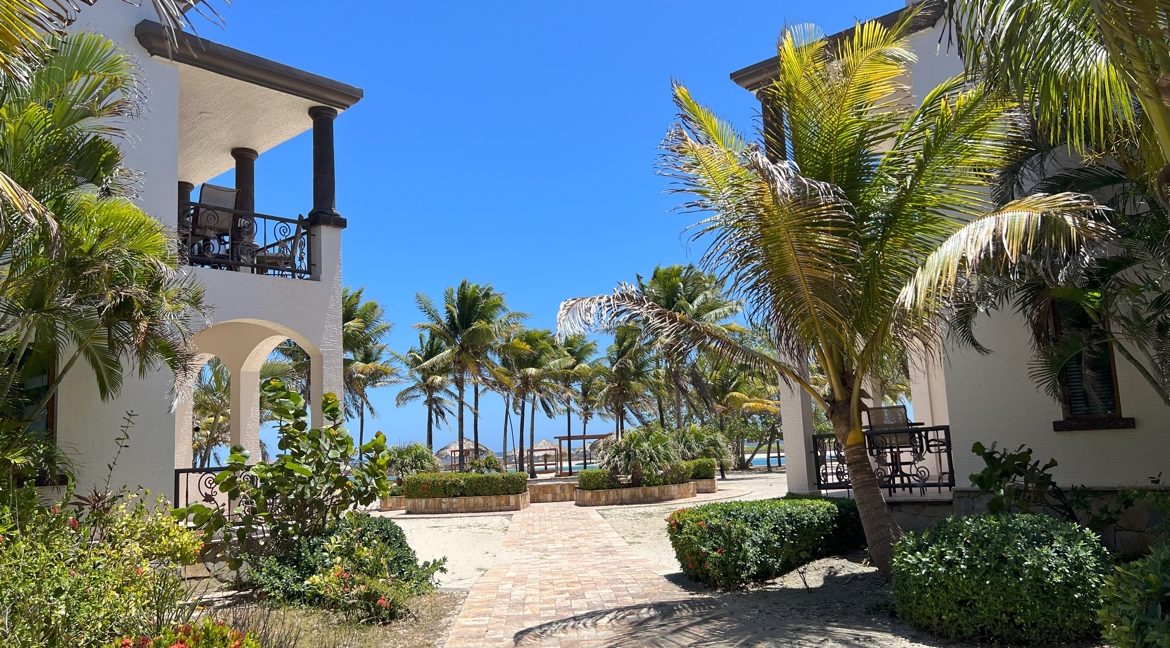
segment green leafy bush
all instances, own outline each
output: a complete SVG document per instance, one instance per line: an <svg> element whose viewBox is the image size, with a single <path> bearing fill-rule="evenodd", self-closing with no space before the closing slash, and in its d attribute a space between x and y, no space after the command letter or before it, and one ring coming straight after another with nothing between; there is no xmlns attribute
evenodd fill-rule
<svg viewBox="0 0 1170 648"><path fill-rule="evenodd" d="M730 444L723 434L715 427L707 427L691 424L673 432L674 439L679 448L681 458L688 460L704 458L714 459L718 466L727 467L731 465L733 461Z"/></svg>
<svg viewBox="0 0 1170 648"><path fill-rule="evenodd" d="M256 591L270 601L285 604L304 603L336 611L351 620L367 622L385 622L400 617L409 598L432 591L434 574L444 570L444 561L419 562L400 528L391 520L353 512L325 536L301 539L285 554L264 556L253 563L249 576Z"/></svg>
<svg viewBox="0 0 1170 648"><path fill-rule="evenodd" d="M471 460L468 464L468 471L481 474L494 473L499 473L503 472L503 467L497 457L493 454L489 454L477 459Z"/></svg>
<svg viewBox="0 0 1170 648"><path fill-rule="evenodd" d="M1095 534L1082 527L1044 515L1016 514L949 517L933 529L919 534L910 533L896 543L892 567L893 593L897 614L911 625L946 638L1003 643L1041 643L1048 645L1089 637L1096 632L1096 618L1101 588L1111 560Z"/></svg>
<svg viewBox="0 0 1170 648"><path fill-rule="evenodd" d="M106 644L106 648L174 648L178 646L185 648L262 648L255 635L234 630L221 621L205 619L196 623L178 625L167 629L163 632L152 637L144 636L125 636Z"/></svg>
<svg viewBox="0 0 1170 648"><path fill-rule="evenodd" d="M621 487L621 485L609 471L600 469L585 469L578 472L577 488L583 490L601 490Z"/></svg>
<svg viewBox="0 0 1170 648"><path fill-rule="evenodd" d="M836 508L836 514L833 531L825 541L824 550L824 555L835 555L847 553L866 547L866 540L857 505L856 500L837 497L824 497L818 494L809 494L787 493L783 499L796 500L814 500L828 502Z"/></svg>
<svg viewBox="0 0 1170 648"><path fill-rule="evenodd" d="M180 566L193 563L201 545L199 537L174 522L163 503L149 507L136 496L116 495L91 499L96 508L53 507L24 512L19 529L10 526L0 540L0 634L4 645L59 647L100 645L118 636L149 634L159 630L160 620L170 620L180 608L186 593L177 571Z"/></svg>
<svg viewBox="0 0 1170 648"><path fill-rule="evenodd" d="M406 478L403 483L403 493L408 498L431 498L506 495L520 494L527 491L527 476L522 473L479 473L419 473Z"/></svg>
<svg viewBox="0 0 1170 648"><path fill-rule="evenodd" d="M691 474L690 479L715 479L718 464L716 460L711 458L695 459L685 462L689 467Z"/></svg>
<svg viewBox="0 0 1170 648"><path fill-rule="evenodd" d="M342 413L341 403L334 394L324 394L320 406L329 426L312 429L307 423L308 415L304 399L277 379L270 379L262 385L263 396L278 426L280 452L269 462L248 466L248 453L240 446L233 447L226 469L216 477L217 488L233 500L244 499L253 505L235 509L241 513L229 519L224 509L198 503L176 511L176 516L190 519L196 528L222 541L223 555L230 567L238 570L246 556L253 558L284 553L303 538L319 537L339 522L348 510L369 505L387 493L389 486L387 474L390 455L385 446L385 437L380 433L360 448L356 448L352 438L340 424Z"/></svg>
<svg viewBox="0 0 1170 648"><path fill-rule="evenodd" d="M599 466L616 474L629 476L631 486L642 486L647 476L657 475L680 460L679 447L671 436L655 426L649 426L626 432L617 440L604 446L601 452Z"/></svg>
<svg viewBox="0 0 1170 648"><path fill-rule="evenodd" d="M658 477L656 481L660 484L665 485L671 485L687 483L691 480L692 471L692 467L682 462L677 462L667 467Z"/></svg>
<svg viewBox="0 0 1170 648"><path fill-rule="evenodd" d="M397 483L401 483L407 476L422 472L437 472L441 470L441 463L423 444L416 442L403 445L395 446L388 449L389 456L387 465L389 473L395 476Z"/></svg>
<svg viewBox="0 0 1170 648"><path fill-rule="evenodd" d="M1170 543L1157 546L1147 557L1117 568L1107 579L1102 591L1102 604L1098 618L1103 628L1103 638L1117 648L1161 648L1170 645Z"/></svg>
<svg viewBox="0 0 1170 648"><path fill-rule="evenodd" d="M742 587L748 583L768 580L798 567L823 554L826 539L832 534L837 513L836 508L828 501L775 499L759 501L713 503L675 511L667 518L669 539L684 573L692 579L713 587L727 589Z"/></svg>

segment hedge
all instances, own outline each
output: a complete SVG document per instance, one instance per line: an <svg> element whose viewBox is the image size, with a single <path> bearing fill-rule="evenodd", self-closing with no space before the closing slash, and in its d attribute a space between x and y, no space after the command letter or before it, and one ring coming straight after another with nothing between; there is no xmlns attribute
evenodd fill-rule
<svg viewBox="0 0 1170 648"><path fill-rule="evenodd" d="M621 483L617 481L609 471L600 469L585 469L578 472L577 488L583 490L600 490L623 487Z"/></svg>
<svg viewBox="0 0 1170 648"><path fill-rule="evenodd" d="M403 483L403 494L408 498L432 498L507 495L521 494L527 491L527 476L522 472L480 474L472 473L419 473L407 477Z"/></svg>
<svg viewBox="0 0 1170 648"><path fill-rule="evenodd" d="M683 571L689 578L713 587L724 589L739 588L751 582L765 581L792 570L826 553L827 540L833 533L839 510L830 501L821 500L773 499L758 501L718 502L675 511L667 518L669 538Z"/></svg>
<svg viewBox="0 0 1170 648"><path fill-rule="evenodd" d="M580 470L578 474L577 488L581 490L600 490L626 488L632 487L619 479L608 470L598 469ZM679 484L690 482L693 469L685 462L679 462L671 465L661 473L656 475L647 475L644 480L644 486L655 486Z"/></svg>
<svg viewBox="0 0 1170 648"><path fill-rule="evenodd" d="M822 555L839 555L865 548L866 544L865 534L855 500L839 497L826 497L813 493L809 494L787 493L783 499L796 500L815 500L828 502L836 508L836 516L833 531L826 540L823 548Z"/></svg>
<svg viewBox="0 0 1170 648"><path fill-rule="evenodd" d="M1100 589L1112 561L1096 535L1083 527L1044 515L1014 514L954 517L943 520L933 529L919 534L909 533L896 543L892 566L893 592L896 614L909 624L945 638L1001 644L1058 644L1097 635L1096 616L1100 600Z"/></svg>
<svg viewBox="0 0 1170 648"><path fill-rule="evenodd" d="M714 479L717 471L717 463L715 459L709 458L701 458L684 462L690 469L690 479Z"/></svg>
<svg viewBox="0 0 1170 648"><path fill-rule="evenodd" d="M1149 646L1170 646L1170 544L1163 544L1154 548L1148 556L1129 564L1117 567L1115 573L1108 578L1102 592L1102 604L1098 619L1103 627L1103 638L1111 645L1121 648L1137 648Z"/></svg>

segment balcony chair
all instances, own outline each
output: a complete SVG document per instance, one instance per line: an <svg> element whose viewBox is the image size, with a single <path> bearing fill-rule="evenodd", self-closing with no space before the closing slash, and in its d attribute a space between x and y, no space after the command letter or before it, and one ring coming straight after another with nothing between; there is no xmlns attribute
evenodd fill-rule
<svg viewBox="0 0 1170 648"><path fill-rule="evenodd" d="M295 227L291 236L286 236L273 243L256 248L252 254L256 272L264 274L270 273L296 275L298 271L304 271L308 268L298 268L298 261L304 254L303 246L307 243L307 224L305 219L298 217ZM277 225L282 226L290 223L282 222Z"/></svg>
<svg viewBox="0 0 1170 648"><path fill-rule="evenodd" d="M192 231L196 238L205 239L219 239L230 236L233 222L233 210L236 204L238 190L204 183L201 188L199 203L194 213L194 220ZM214 208L224 208L220 211Z"/></svg>

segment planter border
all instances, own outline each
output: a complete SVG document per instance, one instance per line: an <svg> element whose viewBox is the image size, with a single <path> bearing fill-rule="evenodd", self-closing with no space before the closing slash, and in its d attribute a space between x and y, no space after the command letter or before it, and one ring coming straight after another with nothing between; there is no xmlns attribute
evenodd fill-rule
<svg viewBox="0 0 1170 648"><path fill-rule="evenodd" d="M693 479L691 483L695 484L697 493L703 494L716 493L718 489L717 480L713 478L709 479Z"/></svg>
<svg viewBox="0 0 1170 648"><path fill-rule="evenodd" d="M575 482L563 482L529 483L530 502L534 504L539 503L559 502L574 501L574 496L577 486Z"/></svg>
<svg viewBox="0 0 1170 648"><path fill-rule="evenodd" d="M518 494L506 495L430 498L404 498L404 510L408 514L476 513L483 512L515 511L527 508L530 502L529 491Z"/></svg>
<svg viewBox="0 0 1170 648"><path fill-rule="evenodd" d="M643 504L662 502L678 499L691 498L696 496L697 491L695 482L687 482L682 484L611 489L588 490L576 489L575 494L575 505L580 506L593 506Z"/></svg>
<svg viewBox="0 0 1170 648"><path fill-rule="evenodd" d="M405 507L405 502L406 498L403 496L387 496L380 501L379 511L385 512L403 510Z"/></svg>

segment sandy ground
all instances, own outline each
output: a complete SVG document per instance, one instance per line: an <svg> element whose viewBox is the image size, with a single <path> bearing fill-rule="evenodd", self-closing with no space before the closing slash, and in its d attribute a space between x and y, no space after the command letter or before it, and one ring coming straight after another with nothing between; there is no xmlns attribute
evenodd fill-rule
<svg viewBox="0 0 1170 648"><path fill-rule="evenodd" d="M445 556L447 560L447 573L438 575L438 586L445 588L467 589L498 559L503 539L511 519L511 514L492 514L488 515L469 515L424 517L397 515L392 518L403 529L409 544L422 560L434 560Z"/></svg>

